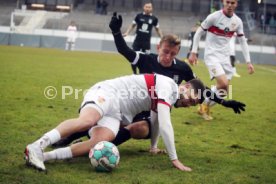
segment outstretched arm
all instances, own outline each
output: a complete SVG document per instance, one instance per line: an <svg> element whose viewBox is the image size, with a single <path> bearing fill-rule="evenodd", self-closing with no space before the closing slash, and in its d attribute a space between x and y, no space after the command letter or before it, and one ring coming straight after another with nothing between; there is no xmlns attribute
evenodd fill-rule
<svg viewBox="0 0 276 184"><path fill-rule="evenodd" d="M196 65L197 63L197 58L198 60L196 53L197 55L199 44L199 43L201 36L206 32L201 28L203 27L199 27L196 32L193 39L193 45L190 56L188 59L189 59L189 63L192 65Z"/></svg>
<svg viewBox="0 0 276 184"><path fill-rule="evenodd" d="M177 157L175 145L174 140L174 133L173 128L171 123L170 112L170 107L162 103L158 103L157 107L158 115L158 122L160 134L164 142L169 156L172 162L173 166L180 170L185 171L191 171L191 168L188 167L183 165L178 159Z"/></svg>
<svg viewBox="0 0 276 184"><path fill-rule="evenodd" d="M250 59L250 57L248 45L246 39L244 35L243 36L239 36L238 34L238 40L241 46L243 55L244 55L245 60L247 64L248 72L249 74L253 74L254 72L254 67L251 62Z"/></svg>
<svg viewBox="0 0 276 184"><path fill-rule="evenodd" d="M124 39L121 33L122 19L121 15L117 16L117 14L118 13L114 12L110 22L109 25L109 26L112 31L112 32L114 39L116 47L119 53L121 54L131 63L135 60L136 56L136 52L129 48Z"/></svg>
<svg viewBox="0 0 276 184"><path fill-rule="evenodd" d="M239 114L242 112L240 111L245 111L245 106L247 106L243 103L235 100L226 100L222 98L217 95L213 91L212 92L210 88L206 87L206 91L202 94L201 98L205 98L206 97L215 102L222 105L223 106L227 108L232 108L235 113ZM203 96L206 95L205 97Z"/></svg>

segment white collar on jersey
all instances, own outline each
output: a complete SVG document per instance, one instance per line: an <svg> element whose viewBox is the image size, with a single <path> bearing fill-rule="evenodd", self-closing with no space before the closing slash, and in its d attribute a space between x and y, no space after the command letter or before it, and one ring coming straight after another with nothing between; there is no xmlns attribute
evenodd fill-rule
<svg viewBox="0 0 276 184"><path fill-rule="evenodd" d="M160 63L160 57L159 55L157 59L158 63ZM176 64L176 61L174 57L173 62L173 64Z"/></svg>
<svg viewBox="0 0 276 184"><path fill-rule="evenodd" d="M154 14L151 13L148 15L152 16ZM144 15L146 15L144 11L143 14Z"/></svg>

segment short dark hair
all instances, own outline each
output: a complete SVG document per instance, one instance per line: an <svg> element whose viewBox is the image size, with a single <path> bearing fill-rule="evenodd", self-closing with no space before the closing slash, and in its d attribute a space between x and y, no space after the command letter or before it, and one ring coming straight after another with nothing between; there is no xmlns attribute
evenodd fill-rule
<svg viewBox="0 0 276 184"><path fill-rule="evenodd" d="M199 97L200 103L201 103L205 100L204 95L203 95L206 88L202 81L198 79L193 79L187 82L191 84L192 88L194 91Z"/></svg>

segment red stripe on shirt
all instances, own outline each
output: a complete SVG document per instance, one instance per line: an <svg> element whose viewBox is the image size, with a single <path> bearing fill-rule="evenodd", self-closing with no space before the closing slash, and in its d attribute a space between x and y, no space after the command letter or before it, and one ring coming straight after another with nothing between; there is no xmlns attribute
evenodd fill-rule
<svg viewBox="0 0 276 184"><path fill-rule="evenodd" d="M157 100L158 100L157 96L155 92L155 75L153 74L145 74L144 76L148 91L149 95L151 99L151 110L155 111L156 113L157 105Z"/></svg>
<svg viewBox="0 0 276 184"><path fill-rule="evenodd" d="M159 103L169 106L171 109L171 105L163 100L158 100L158 104Z"/></svg>
<svg viewBox="0 0 276 184"><path fill-rule="evenodd" d="M219 27L212 26L207 30L210 32L217 35L222 36L228 37L232 37L235 32L233 31L225 32L224 30L217 28Z"/></svg>

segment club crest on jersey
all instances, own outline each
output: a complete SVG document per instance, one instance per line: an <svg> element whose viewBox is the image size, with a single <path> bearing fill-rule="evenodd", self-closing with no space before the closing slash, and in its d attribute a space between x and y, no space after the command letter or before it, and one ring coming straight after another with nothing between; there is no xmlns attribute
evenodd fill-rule
<svg viewBox="0 0 276 184"><path fill-rule="evenodd" d="M99 96L97 100L99 104L100 103L101 104L105 102L105 99L103 97Z"/></svg>
<svg viewBox="0 0 276 184"><path fill-rule="evenodd" d="M227 26L224 30L224 33L227 34L230 30Z"/></svg>
<svg viewBox="0 0 276 184"><path fill-rule="evenodd" d="M179 75L175 75L174 74L173 79L177 84L179 80Z"/></svg>
<svg viewBox="0 0 276 184"><path fill-rule="evenodd" d="M148 22L150 24L152 24L153 20L151 19L149 19Z"/></svg>
<svg viewBox="0 0 276 184"><path fill-rule="evenodd" d="M212 69L211 70L214 75L216 75L216 69L214 68Z"/></svg>

